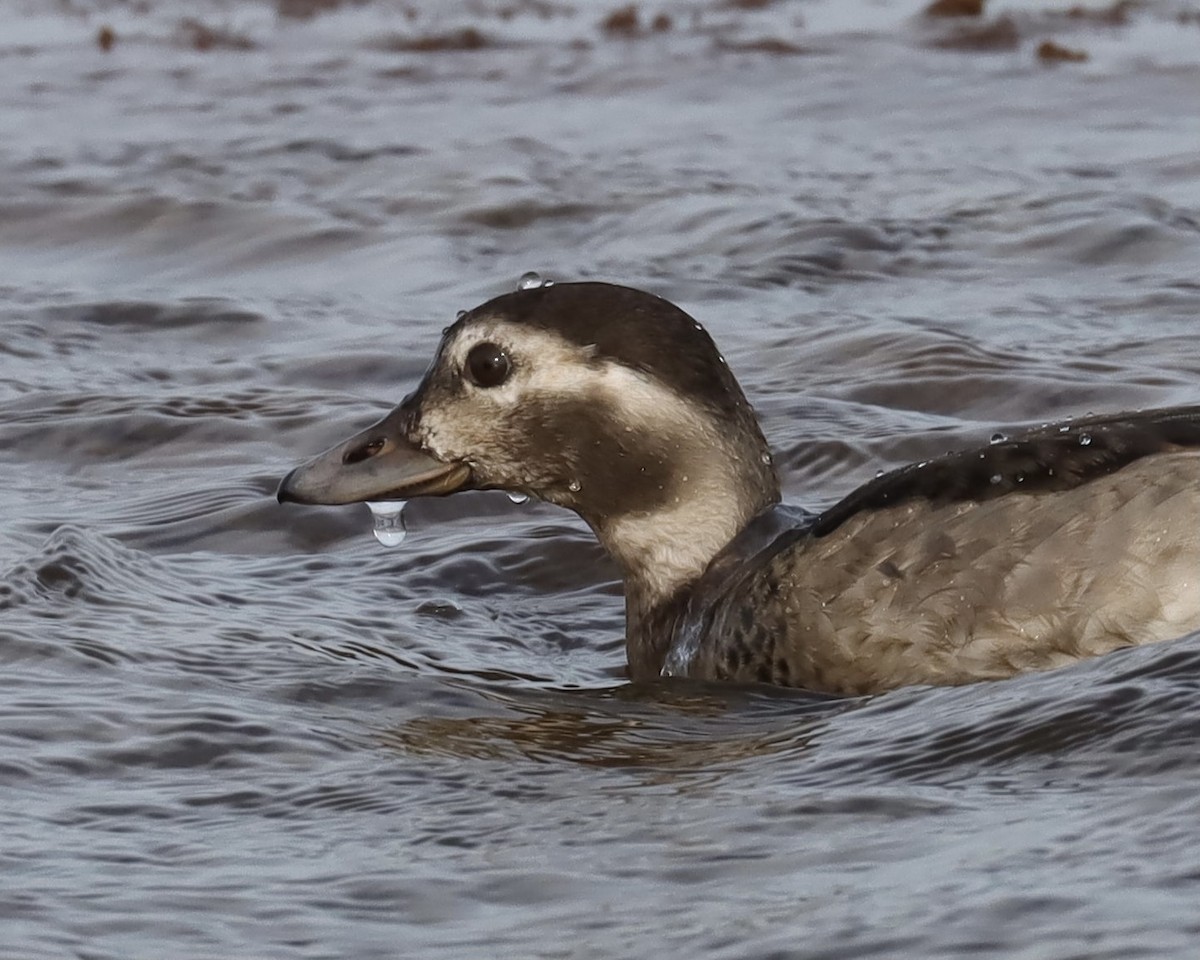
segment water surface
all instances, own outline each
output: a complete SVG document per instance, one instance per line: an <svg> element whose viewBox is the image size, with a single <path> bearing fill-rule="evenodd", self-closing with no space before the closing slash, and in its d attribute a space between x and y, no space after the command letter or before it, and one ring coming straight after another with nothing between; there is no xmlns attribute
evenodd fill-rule
<svg viewBox="0 0 1200 960"><path fill-rule="evenodd" d="M370 422L414 385L453 313L512 287L522 273L628 282L674 299L709 327L761 414L791 499L819 507L884 469L1028 424L1087 412L1198 401L1200 288L1199 17L1194 4L1154 3L1068 15L1068 4L992 4L983 21L925 21L914 2L665 3L613 21L604 3L313 4L199 3L42 5L5 0L0 123L0 465L5 524L0 543L0 954L6 957L570 958L1191 957L1200 925L1196 798L1200 637L1008 682L833 702L790 692L624 683L620 587L613 568L573 516L488 493L410 504L408 539L391 552L373 542L367 508L282 509L271 494L290 465ZM1089 59L1044 63L1035 51L1047 38Z"/></svg>

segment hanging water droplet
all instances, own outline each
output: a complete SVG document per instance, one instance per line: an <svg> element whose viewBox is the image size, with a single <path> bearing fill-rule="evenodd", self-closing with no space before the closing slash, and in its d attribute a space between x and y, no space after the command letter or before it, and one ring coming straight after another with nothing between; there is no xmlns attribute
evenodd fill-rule
<svg viewBox="0 0 1200 960"><path fill-rule="evenodd" d="M1090 434L1086 433L1081 433L1079 437L1079 442L1081 446L1086 446L1091 444L1092 438Z"/></svg>
<svg viewBox="0 0 1200 960"><path fill-rule="evenodd" d="M578 493L581 489L581 483L577 480L571 480L568 484L568 488L571 492Z"/></svg>
<svg viewBox="0 0 1200 960"><path fill-rule="evenodd" d="M522 291L538 289L544 286L544 282L540 275L534 271L528 271L521 276L517 285L517 290Z"/></svg>
<svg viewBox="0 0 1200 960"><path fill-rule="evenodd" d="M1003 432L996 432L991 436L990 441L991 444L995 444L1005 442L1008 438Z"/></svg>
<svg viewBox="0 0 1200 960"><path fill-rule="evenodd" d="M506 493L511 502L518 505L527 503L530 498L528 494L514 491L506 491Z"/></svg>
<svg viewBox="0 0 1200 960"><path fill-rule="evenodd" d="M394 547L401 543L406 535L406 528L403 519L403 510L407 501L384 501L380 502L368 502L367 505L373 516L373 534L380 543L387 547Z"/></svg>

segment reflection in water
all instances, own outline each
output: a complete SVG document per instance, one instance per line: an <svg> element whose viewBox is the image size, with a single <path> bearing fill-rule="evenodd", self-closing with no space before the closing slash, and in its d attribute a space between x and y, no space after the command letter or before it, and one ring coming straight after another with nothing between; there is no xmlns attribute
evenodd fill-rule
<svg viewBox="0 0 1200 960"><path fill-rule="evenodd" d="M641 689L642 700L631 700L623 687L601 702L590 696L574 696L580 705L573 709L564 702L535 706L527 698L507 704L526 715L518 717L418 717L381 735L383 743L412 753L495 759L517 759L618 768L639 768L661 773L662 782L671 782L678 771L713 772L725 763L770 755L795 762L826 719L846 709L851 701L837 701L801 694L787 700L787 708L750 722L737 712L753 700L739 693L702 692L687 684L651 684Z"/></svg>

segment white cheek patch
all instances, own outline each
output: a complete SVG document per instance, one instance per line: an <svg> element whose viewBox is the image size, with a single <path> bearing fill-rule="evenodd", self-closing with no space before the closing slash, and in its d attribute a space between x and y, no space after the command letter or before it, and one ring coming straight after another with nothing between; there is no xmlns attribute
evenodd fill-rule
<svg viewBox="0 0 1200 960"><path fill-rule="evenodd" d="M465 328L444 349L439 367L460 382L460 390L450 403L424 405L421 418L421 434L425 446L440 457L482 463L504 460L506 451L488 445L497 427L503 424L534 397L577 395L594 375L590 362L591 350L577 346L553 334L498 319L482 319ZM465 371L468 355L478 344L493 343L507 354L513 367L509 378L495 387L482 387L473 383Z"/></svg>
<svg viewBox="0 0 1200 960"><path fill-rule="evenodd" d="M445 351L442 362L464 378L465 404L450 418L428 409L423 417L429 446L436 451L438 438L447 442L454 431L448 421L470 415L477 425L489 419L499 421L534 398L544 404L584 400L595 405L598 412L631 429L667 436L685 432L692 435L702 430L716 434L706 418L698 415L694 406L651 377L611 360L596 360L594 347L576 345L553 333L501 320L483 319L463 329ZM495 387L478 387L462 372L471 349L482 343L494 343L507 353L514 368L508 380Z"/></svg>
<svg viewBox="0 0 1200 960"><path fill-rule="evenodd" d="M464 378L467 392L485 403L501 408L516 405L525 396L532 393L574 393L591 372L589 363L594 351L590 348L577 346L554 334L500 320L482 320L462 330L446 352L444 361ZM513 366L512 373L504 383L494 387L478 387L463 373L470 350L483 343L494 343L507 354Z"/></svg>

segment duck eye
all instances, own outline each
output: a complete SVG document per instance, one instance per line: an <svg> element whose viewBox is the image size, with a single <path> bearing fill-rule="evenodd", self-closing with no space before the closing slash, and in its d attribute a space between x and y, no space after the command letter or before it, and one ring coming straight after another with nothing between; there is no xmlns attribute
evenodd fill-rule
<svg viewBox="0 0 1200 960"><path fill-rule="evenodd" d="M468 376L477 386L488 388L500 385L507 379L511 370L511 364L507 355L501 347L493 343L482 343L473 347L467 355L465 367Z"/></svg>

